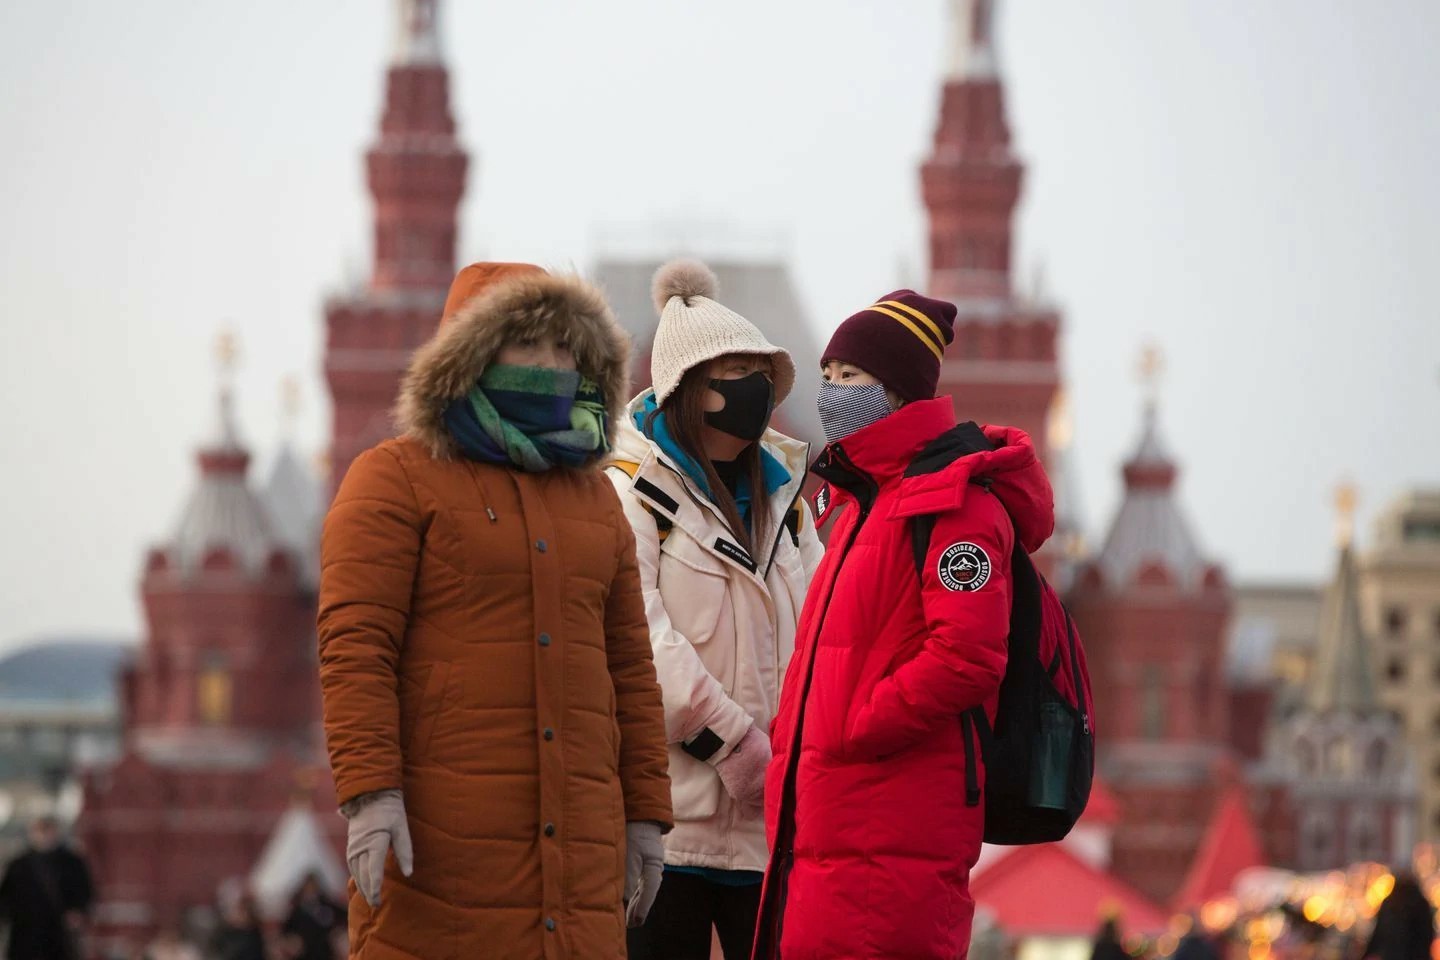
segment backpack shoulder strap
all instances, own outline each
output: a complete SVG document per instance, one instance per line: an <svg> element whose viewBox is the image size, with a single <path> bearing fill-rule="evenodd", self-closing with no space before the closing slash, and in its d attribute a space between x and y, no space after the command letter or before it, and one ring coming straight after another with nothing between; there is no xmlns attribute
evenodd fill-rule
<svg viewBox="0 0 1440 960"><path fill-rule="evenodd" d="M659 542L663 543L673 528L673 521L668 517L663 515L647 503L644 503L645 509L650 513L656 524ZM632 480L636 479L641 463L629 460L613 459L607 467L618 469Z"/></svg>
<svg viewBox="0 0 1440 960"><path fill-rule="evenodd" d="M967 421L942 434L929 443L911 462L904 475L908 477L939 472L960 458L975 453L994 449L994 445L984 434L980 427L972 421ZM916 572L922 581L931 539L936 522L936 515L923 514L912 517L910 521L912 547ZM991 484L990 477L971 478L969 482L988 490Z"/></svg>

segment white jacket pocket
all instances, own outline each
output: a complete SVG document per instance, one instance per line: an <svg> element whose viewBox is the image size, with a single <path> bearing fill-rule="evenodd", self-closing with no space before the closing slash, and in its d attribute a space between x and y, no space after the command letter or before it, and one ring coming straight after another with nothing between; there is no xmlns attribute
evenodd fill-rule
<svg viewBox="0 0 1440 960"><path fill-rule="evenodd" d="M669 749L669 767L671 779L673 816L679 821L695 821L708 819L716 814L724 788L718 775L710 764L698 760L688 754L677 744L670 744Z"/></svg>

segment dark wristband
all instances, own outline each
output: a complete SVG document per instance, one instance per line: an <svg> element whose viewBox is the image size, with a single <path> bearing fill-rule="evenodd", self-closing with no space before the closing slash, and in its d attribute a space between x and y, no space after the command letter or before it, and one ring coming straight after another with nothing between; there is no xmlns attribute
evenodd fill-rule
<svg viewBox="0 0 1440 960"><path fill-rule="evenodd" d="M706 762L718 752L724 745L724 741L715 733L707 727L692 739L681 743L682 750L699 761Z"/></svg>

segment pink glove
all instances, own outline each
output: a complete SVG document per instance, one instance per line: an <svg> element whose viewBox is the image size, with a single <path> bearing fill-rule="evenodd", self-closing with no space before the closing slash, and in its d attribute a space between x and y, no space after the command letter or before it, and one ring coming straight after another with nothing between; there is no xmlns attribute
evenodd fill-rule
<svg viewBox="0 0 1440 960"><path fill-rule="evenodd" d="M727 792L739 806L743 817L752 818L759 816L763 809L764 788L766 773L772 754L769 737L752 725L740 742L729 755L715 764L715 768Z"/></svg>

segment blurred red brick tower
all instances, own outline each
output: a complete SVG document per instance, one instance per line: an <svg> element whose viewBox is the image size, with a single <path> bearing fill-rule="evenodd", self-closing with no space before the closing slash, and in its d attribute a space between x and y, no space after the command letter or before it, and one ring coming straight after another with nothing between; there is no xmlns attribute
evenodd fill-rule
<svg viewBox="0 0 1440 960"><path fill-rule="evenodd" d="M158 926L178 922L189 908L212 904L220 881L249 876L280 815L294 802L328 814L337 851L341 827L318 745L318 686L314 656L313 599L302 556L283 540L246 475L251 455L237 438L228 389L221 392L219 437L198 451L199 480L170 539L147 554L141 588L147 630L137 657L123 674L121 696L124 739L121 758L114 766L94 771L86 779L82 838L92 858L101 899L95 918L101 948L145 938Z"/></svg>
<svg viewBox="0 0 1440 960"><path fill-rule="evenodd" d="M939 391L953 393L962 419L1018 426L1032 435L1048 465L1046 426L1049 410L1060 382L1056 345L1061 316L1053 309L1023 302L1015 294L1012 277L1013 221L1025 171L1013 151L1005 113L1003 84L997 72L993 28L993 0L951 0L953 44L932 153L921 169L922 194L929 218L929 294L957 303L956 339L948 350Z"/></svg>
<svg viewBox="0 0 1440 960"><path fill-rule="evenodd" d="M334 404L330 488L332 492L357 454L394 433L390 412L411 353L434 333L455 268L458 205L464 191L468 159L458 140L449 102L448 72L441 58L437 0L398 0L400 23L396 50L389 69L379 139L366 155L368 186L375 203L373 267L367 288L329 298L325 306L327 337L325 369Z"/></svg>
<svg viewBox="0 0 1440 960"><path fill-rule="evenodd" d="M1225 628L1232 596L1221 568L1204 558L1173 494L1178 468L1161 441L1154 400L1146 405L1141 441L1124 468L1125 496L1100 552L1082 566L1068 600L1089 652L1096 703L1098 766L1120 803L1124 815L1114 838L1114 871L1157 901L1167 902L1177 893L1196 853L1222 785L1238 775L1229 743L1228 694L1224 670Z"/></svg>

